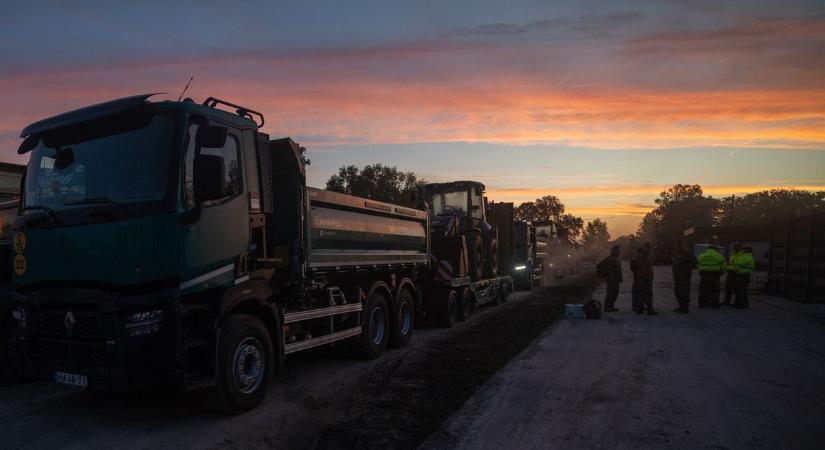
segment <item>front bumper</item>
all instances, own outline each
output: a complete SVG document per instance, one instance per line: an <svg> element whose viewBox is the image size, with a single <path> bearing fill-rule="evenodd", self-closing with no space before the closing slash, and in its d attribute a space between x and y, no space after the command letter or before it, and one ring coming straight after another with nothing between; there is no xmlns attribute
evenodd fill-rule
<svg viewBox="0 0 825 450"><path fill-rule="evenodd" d="M56 371L87 376L88 388L93 390L118 391L141 387L174 386L181 382L180 356L179 309L175 291L166 291L136 296L117 297L95 290L69 289L44 289L15 295L15 303L24 309L26 318L24 328L13 349L22 360L25 374L33 378L53 380ZM164 314L159 327L150 333L133 336L126 327L127 318L134 313L148 310L161 310Z"/></svg>

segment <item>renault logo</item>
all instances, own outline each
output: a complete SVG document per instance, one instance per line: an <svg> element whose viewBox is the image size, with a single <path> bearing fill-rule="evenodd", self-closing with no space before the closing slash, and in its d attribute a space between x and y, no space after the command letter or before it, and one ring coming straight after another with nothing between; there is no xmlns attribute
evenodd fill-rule
<svg viewBox="0 0 825 450"><path fill-rule="evenodd" d="M66 329L68 334L71 335L73 331L73 329L76 323L76 319L71 311L68 311L64 318L64 325Z"/></svg>

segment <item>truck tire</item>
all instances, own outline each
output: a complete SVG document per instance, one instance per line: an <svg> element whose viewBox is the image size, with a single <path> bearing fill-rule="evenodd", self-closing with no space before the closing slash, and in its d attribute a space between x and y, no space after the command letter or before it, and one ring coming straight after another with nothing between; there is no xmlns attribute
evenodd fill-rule
<svg viewBox="0 0 825 450"><path fill-rule="evenodd" d="M392 332L390 338L390 343L393 348L402 348L407 346L411 339L415 321L414 296L408 289L402 289L399 294L395 302L393 309Z"/></svg>
<svg viewBox="0 0 825 450"><path fill-rule="evenodd" d="M441 308L438 321L441 328L451 328L458 319L459 299L458 293L454 289L450 289L447 293L446 298Z"/></svg>
<svg viewBox="0 0 825 450"><path fill-rule="evenodd" d="M228 316L223 325L220 337L216 382L212 394L216 406L225 412L237 414L253 409L260 404L266 395L274 367L273 348L270 336L265 326L259 318L249 315L238 314Z"/></svg>
<svg viewBox="0 0 825 450"><path fill-rule="evenodd" d="M481 238L473 233L467 235L468 259L468 269L470 278L474 281L482 280L483 274L484 259L483 254L483 243L481 242Z"/></svg>
<svg viewBox="0 0 825 450"><path fill-rule="evenodd" d="M387 346L390 332L390 315L384 293L380 290L374 290L368 298L362 313L362 333L353 340L354 345L353 350L359 356L366 359L375 359L382 355Z"/></svg>
<svg viewBox="0 0 825 450"><path fill-rule="evenodd" d="M496 276L498 272L499 265L498 256L498 247L496 239L491 239L490 243L488 248L487 255L484 262L484 273L485 277L491 278Z"/></svg>
<svg viewBox="0 0 825 450"><path fill-rule="evenodd" d="M457 321L463 321L469 318L472 313L473 300L472 296L472 292L469 288L465 288L462 293L459 303L458 314Z"/></svg>

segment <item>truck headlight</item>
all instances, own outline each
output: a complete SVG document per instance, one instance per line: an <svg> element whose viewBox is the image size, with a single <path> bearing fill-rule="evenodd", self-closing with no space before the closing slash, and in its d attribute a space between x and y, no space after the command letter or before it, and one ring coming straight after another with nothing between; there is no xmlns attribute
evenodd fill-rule
<svg viewBox="0 0 825 450"><path fill-rule="evenodd" d="M163 316L163 310L151 310L128 314L126 318L125 328L129 331L129 336L141 336L150 334L160 330L160 326Z"/></svg>
<svg viewBox="0 0 825 450"><path fill-rule="evenodd" d="M526 266L524 265L520 265L522 266L517 266L513 269L517 271L525 270L526 268Z"/></svg>

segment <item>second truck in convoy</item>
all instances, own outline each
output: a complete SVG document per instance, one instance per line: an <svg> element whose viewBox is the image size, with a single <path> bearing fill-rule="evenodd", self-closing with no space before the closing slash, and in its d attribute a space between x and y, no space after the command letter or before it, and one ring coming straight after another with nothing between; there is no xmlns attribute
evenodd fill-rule
<svg viewBox="0 0 825 450"><path fill-rule="evenodd" d="M483 187L463 183L465 204L445 189L430 188L432 212L306 187L304 149L288 138L273 140L259 131L264 119L258 112L211 97L204 102L149 102L149 94L99 104L37 122L24 129L19 153L30 153L19 213L12 230L11 258L14 275L14 357L20 360L26 375L94 389L111 390L168 385L179 391L206 389L221 408L234 413L253 408L264 398L271 375L287 354L339 341L368 359L380 356L387 346L403 347L410 342L417 315L436 316L444 326L467 316L479 302L504 300L513 287L509 277L497 275L496 233L484 220ZM449 213L455 230L449 234L439 221Z"/></svg>

